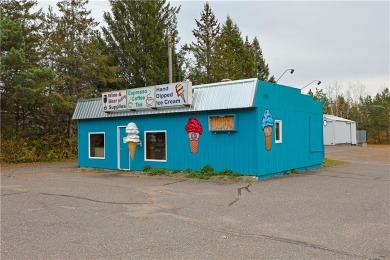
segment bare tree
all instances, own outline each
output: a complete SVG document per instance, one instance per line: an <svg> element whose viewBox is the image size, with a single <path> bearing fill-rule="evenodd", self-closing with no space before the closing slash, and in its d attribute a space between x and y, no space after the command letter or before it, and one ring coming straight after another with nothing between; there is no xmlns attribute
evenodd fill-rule
<svg viewBox="0 0 390 260"><path fill-rule="evenodd" d="M324 89L329 99L331 106L331 113L336 116L339 116L338 105L338 99L340 95L341 97L343 87L342 86L341 84L336 81L333 82L326 85L325 85Z"/></svg>
<svg viewBox="0 0 390 260"><path fill-rule="evenodd" d="M354 82L348 82L348 88L346 92L346 95L347 99L354 103L358 103L361 97L367 96L367 93L366 88L360 81L356 81Z"/></svg>

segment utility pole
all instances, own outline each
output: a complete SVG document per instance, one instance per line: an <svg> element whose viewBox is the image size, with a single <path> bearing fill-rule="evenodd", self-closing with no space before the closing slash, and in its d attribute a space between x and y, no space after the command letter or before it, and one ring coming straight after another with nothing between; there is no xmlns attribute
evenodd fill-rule
<svg viewBox="0 0 390 260"><path fill-rule="evenodd" d="M168 64L169 68L169 83L172 83L172 38L170 32L168 35L168 54L169 66Z"/></svg>

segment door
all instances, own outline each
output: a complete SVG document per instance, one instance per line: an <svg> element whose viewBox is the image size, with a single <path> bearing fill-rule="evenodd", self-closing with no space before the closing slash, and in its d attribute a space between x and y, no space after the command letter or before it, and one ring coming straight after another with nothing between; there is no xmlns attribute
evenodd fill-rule
<svg viewBox="0 0 390 260"><path fill-rule="evenodd" d="M130 155L127 143L123 141L127 137L126 130L126 126L118 126L117 131L117 138L118 156L117 154L118 162L118 169L121 170L129 170L131 169L130 164Z"/></svg>

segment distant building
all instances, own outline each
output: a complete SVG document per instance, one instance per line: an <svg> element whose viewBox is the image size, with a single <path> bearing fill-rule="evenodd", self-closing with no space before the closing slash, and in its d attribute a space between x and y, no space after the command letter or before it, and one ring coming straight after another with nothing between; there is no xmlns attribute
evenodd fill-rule
<svg viewBox="0 0 390 260"><path fill-rule="evenodd" d="M263 178L282 174L293 169L317 168L322 164L324 155L322 103L314 100L311 96L301 94L299 89L251 79L229 81L193 86L190 81L143 88L103 93L102 98L83 100L78 101L73 117L78 123L78 166L125 170L142 170L145 165L170 169L184 170L189 168L198 171L205 165L209 165L217 171L228 169L244 175L253 175ZM131 160L127 143L132 138L140 141ZM135 136L139 130L139 137Z"/></svg>
<svg viewBox="0 0 390 260"><path fill-rule="evenodd" d="M346 144L357 145L356 130L356 122L351 120L331 115L324 115L323 134L324 132L324 145L329 145Z"/></svg>

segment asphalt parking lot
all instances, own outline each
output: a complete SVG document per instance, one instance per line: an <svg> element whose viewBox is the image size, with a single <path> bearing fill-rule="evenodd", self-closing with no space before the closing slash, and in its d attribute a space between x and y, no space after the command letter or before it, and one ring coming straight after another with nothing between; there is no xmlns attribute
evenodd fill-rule
<svg viewBox="0 0 390 260"><path fill-rule="evenodd" d="M390 259L390 146L374 146L365 148L353 146L327 147L326 157L347 161L351 163L251 183L226 181L206 181L168 177L151 177L114 171L100 171L77 168L75 162L3 166L1 170L1 259L379 259Z"/></svg>

